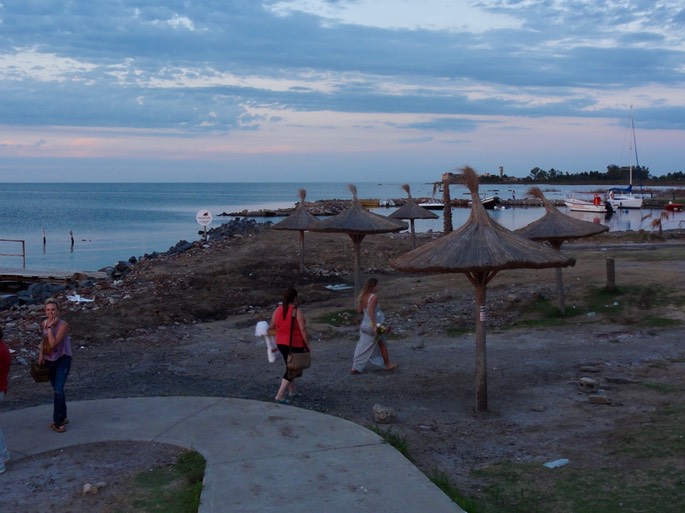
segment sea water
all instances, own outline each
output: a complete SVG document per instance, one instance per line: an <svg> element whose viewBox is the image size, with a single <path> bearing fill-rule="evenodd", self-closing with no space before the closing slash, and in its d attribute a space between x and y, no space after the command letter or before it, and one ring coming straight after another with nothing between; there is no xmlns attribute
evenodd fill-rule
<svg viewBox="0 0 685 513"><path fill-rule="evenodd" d="M219 215L250 210L292 207L299 199L299 189L306 189L306 201L325 199L351 199L352 194L346 183L321 183L13 183L0 184L0 239L24 241L26 256L25 268L39 270L92 271L148 253L165 251L181 240L194 241L201 237L202 227L195 220L199 210L208 210L213 218L210 228L232 219ZM610 219L587 213L572 213L575 217L606 224L613 230L649 229L650 211L643 210L616 212ZM542 207L528 208L509 208L489 213L508 229L517 229L542 217L546 213ZM407 197L400 183L356 183L359 198L394 199ZM21 242L0 242L0 268L22 268ZM523 198L529 185L481 185L482 195L497 195L504 199ZM540 186L548 199L562 199L569 193L596 190L598 186ZM418 232L443 230L442 211L434 211L440 218L436 220L416 220L415 227ZM419 198L433 196L433 183L410 183L412 196ZM453 225L455 229L467 220L470 210L456 207L453 211ZM450 192L453 199L466 199L470 195L464 186L453 186ZM663 229L676 228L680 219L664 220ZM381 208L373 211L387 216L394 208ZM281 218L258 218L256 220L277 222Z"/></svg>

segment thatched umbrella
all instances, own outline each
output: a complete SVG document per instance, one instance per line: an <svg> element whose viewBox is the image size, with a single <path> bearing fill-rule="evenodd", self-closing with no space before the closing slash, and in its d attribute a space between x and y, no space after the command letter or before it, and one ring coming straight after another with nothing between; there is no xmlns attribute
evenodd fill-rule
<svg viewBox="0 0 685 513"><path fill-rule="evenodd" d="M532 187L528 190L527 195L541 200L547 212L542 218L514 231L518 234L529 239L541 242L548 242L554 249L559 250L564 241L592 236L609 230L608 226L577 219L560 212L553 203L546 199L542 191L536 187ZM565 303L562 268L558 267L556 271L558 306L561 314L565 314Z"/></svg>
<svg viewBox="0 0 685 513"><path fill-rule="evenodd" d="M278 223L273 226L274 229L283 230L297 230L300 234L300 273L304 273L305 269L304 260L304 232L310 230L319 225L321 221L306 210L304 204L305 204L306 190L300 189L299 191L300 201L294 212Z"/></svg>
<svg viewBox="0 0 685 513"><path fill-rule="evenodd" d="M406 223L370 212L363 207L357 197L357 188L350 183L349 187L353 196L350 208L328 219L322 220L313 231L347 233L352 240L355 254L354 269L355 296L360 288L359 278L361 243L366 235L396 232L409 228Z"/></svg>
<svg viewBox="0 0 685 513"><path fill-rule="evenodd" d="M413 248L416 248L415 228L414 223L415 219L437 219L438 215L433 212L418 205L413 198L410 191L410 187L407 183L401 186L407 192L408 196L406 203L397 210L389 215L388 217L396 219L408 219L410 222L410 226Z"/></svg>
<svg viewBox="0 0 685 513"><path fill-rule="evenodd" d="M471 215L463 226L435 241L426 244L400 257L393 262L394 267L407 271L432 272L457 272L465 274L475 288L476 326L476 410L481 411L487 410L487 378L485 322L486 318L486 291L487 285L499 271L509 269L558 267L572 265L576 262L553 249L546 247L513 233L489 217L481 202L478 192L478 178L476 173L471 167L463 167L462 172L472 197Z"/></svg>

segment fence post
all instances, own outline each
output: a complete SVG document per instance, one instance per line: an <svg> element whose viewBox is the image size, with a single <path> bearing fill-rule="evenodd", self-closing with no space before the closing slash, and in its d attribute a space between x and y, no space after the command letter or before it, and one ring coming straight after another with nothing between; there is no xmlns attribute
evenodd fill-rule
<svg viewBox="0 0 685 513"><path fill-rule="evenodd" d="M614 258L606 258L607 279L607 283L606 287L608 291L615 291L615 262Z"/></svg>

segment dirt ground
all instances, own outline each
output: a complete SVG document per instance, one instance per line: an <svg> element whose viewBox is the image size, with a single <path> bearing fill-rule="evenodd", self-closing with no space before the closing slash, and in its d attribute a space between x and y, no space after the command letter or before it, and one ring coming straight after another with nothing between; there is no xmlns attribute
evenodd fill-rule
<svg viewBox="0 0 685 513"><path fill-rule="evenodd" d="M297 286L309 327L314 363L298 383L302 395L292 405L338 416L366 426L373 425L372 407L377 403L397 410L396 423L378 426L406 438L413 462L426 473L438 470L447 474L454 485L467 494L477 493L483 483L470 472L500 461L541 463L566 457L580 468L616 460L604 444L619 431L642 425L660 400L639 383L685 383L681 327L646 327L648 317L684 320L685 245L682 233L670 233L665 241L650 234L608 234L562 247L578 260L575 266L564 270L567 312L579 308L588 288L606 285L607 257L615 258L617 286L637 283L646 288L644 300L624 308L613 305L567 318L554 327L526 327L521 323L537 315L529 307L544 299L555 299L554 270L501 271L488 287L487 363L489 411L475 413L475 373L474 296L472 286L463 275L413 275L393 271L389 261L412 248L407 235L366 236L362 244L362 277L374 276L380 279L379 298L394 333L389 342L390 357L400 365L395 371L371 370L357 377L349 374L359 318L351 312L354 293L325 286L353 283L351 240L344 235L306 233L304 253L307 273L299 274L299 233L266 229L253 235L205 244L179 256L140 262L121 282L104 282L79 291L90 303L63 303L75 345L74 362L67 386L67 401L134 396L223 396L272 401L282 373L282 363L269 364L264 344L253 335L255 322L269 317L287 284ZM54 466L55 453L8 463L8 471L0 477L0 505L13 505L12 511L39 511L50 503L61 511L108 512L108 499L123 492L136 472L174 460L176 449L139 443L125 458L117 444L94 444L64 450L76 464ZM26 309L4 317L7 343L16 350L8 395L0 406L3 411L52 402L49 386L31 382L26 364L35 349L40 310ZM84 483L109 481L97 497L80 494ZM652 296L655 289L680 298L673 307ZM583 376L596 380L596 388L585 391L579 384ZM332 326L322 316L339 313L340 326ZM102 480L89 462L110 469ZM63 483L56 498L54 483ZM672 365L653 365L668 359Z"/></svg>

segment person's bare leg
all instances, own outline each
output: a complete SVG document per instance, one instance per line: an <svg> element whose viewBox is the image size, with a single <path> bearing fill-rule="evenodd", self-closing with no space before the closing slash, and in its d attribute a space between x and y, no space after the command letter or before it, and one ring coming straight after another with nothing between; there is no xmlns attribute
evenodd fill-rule
<svg viewBox="0 0 685 513"><path fill-rule="evenodd" d="M383 341L378 341L379 349L384 362L385 368L387 370L391 370L397 367L397 364L390 362L389 356L388 352L387 347Z"/></svg>
<svg viewBox="0 0 685 513"><path fill-rule="evenodd" d="M292 383L286 380L287 379L282 378L280 386L275 398L276 401L284 400L286 392Z"/></svg>

